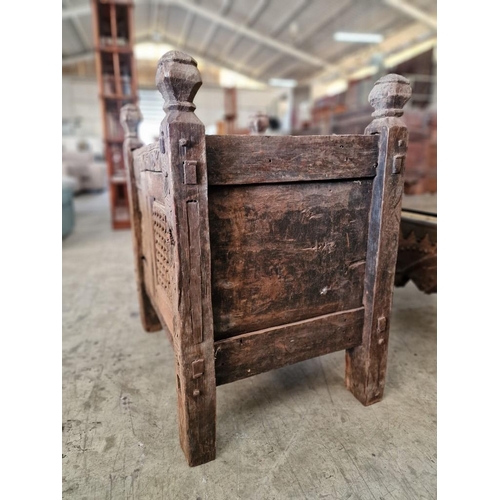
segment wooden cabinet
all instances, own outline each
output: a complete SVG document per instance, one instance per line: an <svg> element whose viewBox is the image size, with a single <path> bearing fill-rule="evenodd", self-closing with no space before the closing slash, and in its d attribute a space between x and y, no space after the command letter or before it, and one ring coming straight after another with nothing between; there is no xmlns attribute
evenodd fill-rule
<svg viewBox="0 0 500 500"><path fill-rule="evenodd" d="M119 119L120 109L126 104L137 102L137 82L133 52L133 6L130 1L110 0L93 0L94 42L96 53L96 70L99 87L99 94L101 105L104 148L108 174L111 210L112 229L121 229L130 228L130 220L123 153L123 146L124 135Z"/></svg>

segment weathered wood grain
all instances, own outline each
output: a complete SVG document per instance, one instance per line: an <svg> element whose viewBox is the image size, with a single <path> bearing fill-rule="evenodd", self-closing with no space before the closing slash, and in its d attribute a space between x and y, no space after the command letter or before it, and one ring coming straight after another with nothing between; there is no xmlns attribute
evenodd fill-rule
<svg viewBox="0 0 500 500"><path fill-rule="evenodd" d="M161 329L161 324L150 298L146 290L143 263L144 252L141 226L142 222L142 214L139 202L139 195L137 190L136 171L134 167L134 151L142 146L142 142L138 139L138 126L142 118L139 108L133 104L128 104L122 108L120 115L120 120L125 131L125 138L123 146L124 158L125 166L127 174L127 184L131 225L132 230L134 253L134 264L136 275L136 281L138 292L140 313L142 324L145 330L149 332L157 331Z"/></svg>
<svg viewBox="0 0 500 500"><path fill-rule="evenodd" d="M173 341L176 359L179 428L180 442L189 466L195 466L215 459L215 374L213 352L213 325L211 301L211 279L207 181L204 126L193 112L195 107L192 101L201 84L201 80L196 61L182 52L170 51L159 60L156 78L157 86L165 101L164 109L166 114L160 126L159 157L163 179L165 212L170 223L169 230L174 243L173 260L175 273L172 277L177 294L173 302ZM150 154L155 155L154 149Z"/></svg>
<svg viewBox="0 0 500 500"><path fill-rule="evenodd" d="M215 458L215 386L340 349L347 349L346 384L359 400L368 405L382 398L387 358L387 345L405 159L408 135L400 116L409 94L408 81L392 74L378 82L370 98L375 109L374 119L365 136L243 137L205 137L204 126L194 114L193 99L202 82L194 60L182 52L172 51L160 58L156 78L157 86L164 98L165 117L161 124L158 142L135 151L130 186L135 193L140 219L142 277L138 277L162 326L171 332L175 355L180 443L189 465L199 465Z"/></svg>
<svg viewBox="0 0 500 500"><path fill-rule="evenodd" d="M160 151L159 142L154 142L137 149L133 152L134 158L134 168L136 175L136 179L140 179L139 173L144 171L157 172L162 172L160 158ZM136 184L140 187L140 181Z"/></svg>
<svg viewBox="0 0 500 500"><path fill-rule="evenodd" d="M144 170L139 173L140 187L143 192L145 197L150 199L150 203L154 202L151 200L158 200L159 203L164 204L165 190L165 179L162 173L155 171Z"/></svg>
<svg viewBox="0 0 500 500"><path fill-rule="evenodd" d="M143 248L142 263L143 273L145 288L153 304L156 303L155 296L155 275L155 260L154 237L153 208L154 198L149 195L146 190L142 189L137 189L139 206L142 215L141 230L141 236Z"/></svg>
<svg viewBox="0 0 500 500"><path fill-rule="evenodd" d="M372 177L376 174L376 168L378 151L376 137L354 135L338 136L213 136L206 137L207 151L208 181L210 185L269 183L295 182Z"/></svg>
<svg viewBox="0 0 500 500"><path fill-rule="evenodd" d="M305 319L324 314L356 308L362 305L368 228L368 215L373 181L367 179L347 182L330 182L297 184L211 187L209 191L209 206L212 265L212 300L216 340L233 335Z"/></svg>
<svg viewBox="0 0 500 500"><path fill-rule="evenodd" d="M200 225L202 224L199 211L199 202L191 200L187 202L187 216L189 243L189 259L190 269L189 282L191 301L191 323L193 340L194 344L203 342L203 313L202 302L203 298L202 293L202 269L201 265L202 257L201 252Z"/></svg>
<svg viewBox="0 0 500 500"><path fill-rule="evenodd" d="M215 342L215 363L217 384L221 385L318 356L341 350L351 348L361 343L364 317L364 308L325 315L307 320L284 325L279 327L261 330L236 336L231 338Z"/></svg>
<svg viewBox="0 0 500 500"><path fill-rule="evenodd" d="M153 236L154 240L152 243L154 255L153 263L154 273L154 278L153 301L156 305L157 310L161 311L161 315L169 326L169 330L173 335L174 329L173 318L178 294L177 279L177 273L174 232L172 226L172 219L168 217L166 207L162 204L155 200L152 204L152 214Z"/></svg>
<svg viewBox="0 0 500 500"><path fill-rule="evenodd" d="M390 317L397 253L403 191L404 163L408 140L408 131L401 118L403 106L411 96L411 90L408 80L398 75L387 75L378 81L369 96L370 102L375 109L374 120L366 130L366 134L375 134L379 141L378 173L374 180L371 206L366 267L364 306L365 304L365 321L362 345L346 351L346 385L357 398L365 405L373 404L382 398L385 385Z"/></svg>

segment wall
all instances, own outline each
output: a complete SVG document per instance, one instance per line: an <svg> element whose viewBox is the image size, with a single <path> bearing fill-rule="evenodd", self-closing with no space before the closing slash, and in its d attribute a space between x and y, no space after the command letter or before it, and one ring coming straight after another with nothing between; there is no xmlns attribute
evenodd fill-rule
<svg viewBox="0 0 500 500"><path fill-rule="evenodd" d="M102 131L101 114L98 96L98 86L95 80L84 79L76 77L62 77L62 111L63 129L62 146L67 151L75 151L79 142L84 140L88 143L96 155L103 155Z"/></svg>

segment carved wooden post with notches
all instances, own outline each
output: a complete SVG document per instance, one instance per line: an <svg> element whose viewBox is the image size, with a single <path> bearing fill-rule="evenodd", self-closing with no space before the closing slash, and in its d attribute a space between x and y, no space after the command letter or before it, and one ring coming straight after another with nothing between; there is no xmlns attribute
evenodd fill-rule
<svg viewBox="0 0 500 500"><path fill-rule="evenodd" d="M194 113L195 107L193 100L202 83L196 60L181 52L173 51L164 55L159 61L156 76L156 84L165 101L163 108L166 114L161 124L159 141L161 170L164 177L164 207L158 207L161 216L166 213L169 229L166 243L174 248L173 256L163 266L171 266L163 272L171 275L167 286L173 289L172 332L176 362L180 442L189 464L193 466L215 459L215 419L216 403L215 399L214 342L212 311L210 245L208 219L208 192L205 144L205 127Z"/></svg>
<svg viewBox="0 0 500 500"><path fill-rule="evenodd" d="M400 75L390 74L378 80L369 95L369 102L375 110L372 115L374 119L366 129L364 134L377 134L379 141L377 172L373 182L372 201L370 212L364 298L365 316L362 345L346 351L346 385L357 398L366 406L382 400L385 383L390 316L397 255L404 181L404 165L408 141L407 127L401 118L403 114L403 108L412 95L409 81Z"/></svg>
<svg viewBox="0 0 500 500"><path fill-rule="evenodd" d="M136 173L132 167L133 163L132 155L134 150L140 148L143 144L138 135L138 127L143 118L139 108L136 104L128 104L123 106L120 112L120 121L124 130L125 137L123 146L125 166L127 173L127 185L131 217L134 249L136 280L138 291L139 307L142 325L147 332L154 332L160 330L162 326L148 296L145 286L144 271L142 257L145 253L141 224L142 215L140 209L138 192L136 188Z"/></svg>

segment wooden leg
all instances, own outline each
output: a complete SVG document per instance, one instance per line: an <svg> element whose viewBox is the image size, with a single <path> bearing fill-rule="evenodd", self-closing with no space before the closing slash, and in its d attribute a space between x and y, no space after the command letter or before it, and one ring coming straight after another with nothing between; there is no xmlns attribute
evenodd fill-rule
<svg viewBox="0 0 500 500"><path fill-rule="evenodd" d="M177 362L177 384L179 433L180 443L189 466L197 466L215 459L216 451L216 385L213 354L205 360L201 357L193 356L189 362L183 362L178 357Z"/></svg>
<svg viewBox="0 0 500 500"><path fill-rule="evenodd" d="M145 289L144 284L139 284L139 305L141 320L144 330L148 332L155 332L161 330L162 326L157 314L147 294Z"/></svg>
<svg viewBox="0 0 500 500"><path fill-rule="evenodd" d="M346 371L345 382L347 387L360 402L366 406L376 403L382 399L385 385L388 347L388 337L389 327L387 318L380 318L376 323L375 327L368 331L364 331L364 340L362 345L348 350L346 350Z"/></svg>
<svg viewBox="0 0 500 500"><path fill-rule="evenodd" d="M176 363L180 443L190 466L196 466L215 459L216 384L214 362L214 339L211 282L211 268L208 202L208 180L204 126L193 112L195 108L192 101L201 84L201 80L196 61L189 56L176 50L164 55L159 61L156 76L157 86L165 100L164 109L166 114L160 126L159 153L160 158L164 212L169 225L169 244L175 247L168 262L163 263L172 270L171 291L172 339L176 356Z"/></svg>
<svg viewBox="0 0 500 500"><path fill-rule="evenodd" d="M365 134L379 134L379 155L377 165L377 173L373 182L372 203L370 212L364 296L365 315L362 345L346 351L346 385L356 398L365 405L370 405L381 400L384 392L387 362L389 325L392 303L392 295L398 250L398 237L400 229L401 207L404 185L404 164L408 140L408 132L404 123L400 118L403 113L402 108L412 95L409 81L397 75L388 75L378 80L369 96L369 101L375 109L373 122L367 127Z"/></svg>
<svg viewBox="0 0 500 500"><path fill-rule="evenodd" d="M147 332L154 332L162 329L162 325L147 293L145 285L145 279L143 265L143 257L144 251L143 244L141 220L141 209L137 181L135 177L133 151L142 146L142 142L138 139L138 127L142 117L139 108L134 104L127 104L121 110L120 115L120 119L125 132L125 139L123 147L124 155L124 159L127 175L127 184L128 202L130 210L132 235L133 239L135 272L138 294L140 314L143 327Z"/></svg>

